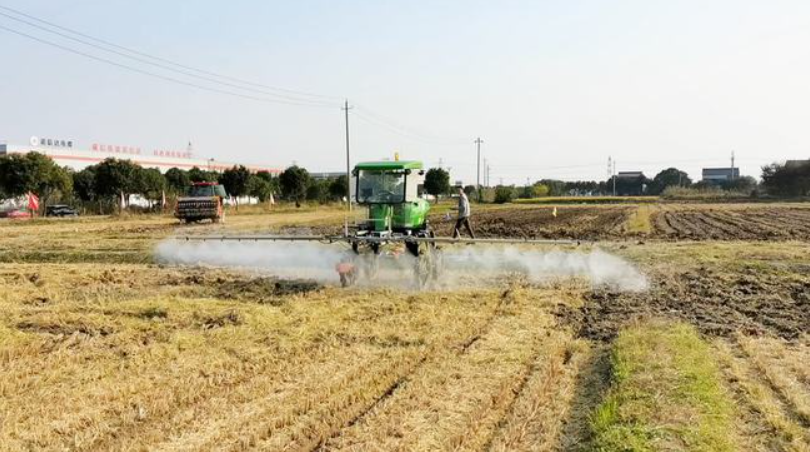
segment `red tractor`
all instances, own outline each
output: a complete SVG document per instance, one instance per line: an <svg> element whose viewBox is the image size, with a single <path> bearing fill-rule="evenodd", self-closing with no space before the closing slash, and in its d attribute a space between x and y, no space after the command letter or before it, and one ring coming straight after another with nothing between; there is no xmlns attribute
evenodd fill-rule
<svg viewBox="0 0 810 452"><path fill-rule="evenodd" d="M200 182L192 184L186 196L178 198L175 212L175 216L182 222L190 223L208 219L215 223L223 222L224 218L223 202L227 195L223 186L215 182Z"/></svg>

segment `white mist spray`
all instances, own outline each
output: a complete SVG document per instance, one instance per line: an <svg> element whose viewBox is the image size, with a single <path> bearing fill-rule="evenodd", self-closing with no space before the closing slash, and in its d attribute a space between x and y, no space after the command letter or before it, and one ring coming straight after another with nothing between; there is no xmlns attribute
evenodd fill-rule
<svg viewBox="0 0 810 452"><path fill-rule="evenodd" d="M647 280L632 264L618 257L598 250L589 252L569 251L544 251L523 247L503 247L487 245L447 246L441 252L441 269L439 287L448 289L486 284L501 275L512 273L524 274L530 281L539 282L568 277L587 278L595 286L624 291L644 291L647 287ZM336 244L330 245L312 242L223 242L209 241L203 242L167 240L159 244L156 250L157 259L161 262L186 265L204 265L258 270L283 278L307 278L329 283L338 283L337 264L353 255L347 247ZM360 277L359 285L380 286L413 287L416 261L408 252L382 255L379 260L379 270L373 280ZM361 256L361 261L370 256Z"/></svg>

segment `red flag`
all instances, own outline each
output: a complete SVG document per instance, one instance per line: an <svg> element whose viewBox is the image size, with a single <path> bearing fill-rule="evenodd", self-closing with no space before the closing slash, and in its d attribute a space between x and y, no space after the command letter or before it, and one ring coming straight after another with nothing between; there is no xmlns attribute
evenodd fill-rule
<svg viewBox="0 0 810 452"><path fill-rule="evenodd" d="M28 195L28 210L33 213L33 212L37 212L39 209L39 200L38 196L31 192L29 192Z"/></svg>

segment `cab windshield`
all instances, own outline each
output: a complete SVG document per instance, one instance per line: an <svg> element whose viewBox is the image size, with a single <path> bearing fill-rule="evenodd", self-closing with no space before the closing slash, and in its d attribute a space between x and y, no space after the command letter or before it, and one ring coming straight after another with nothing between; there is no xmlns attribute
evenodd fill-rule
<svg viewBox="0 0 810 452"><path fill-rule="evenodd" d="M357 201L362 204L385 203L402 203L405 199L405 172L401 170L379 170L375 171L371 170L360 170L358 177Z"/></svg>
<svg viewBox="0 0 810 452"><path fill-rule="evenodd" d="M189 197L210 197L217 196L226 197L224 189L221 185L195 185L190 188L189 193Z"/></svg>

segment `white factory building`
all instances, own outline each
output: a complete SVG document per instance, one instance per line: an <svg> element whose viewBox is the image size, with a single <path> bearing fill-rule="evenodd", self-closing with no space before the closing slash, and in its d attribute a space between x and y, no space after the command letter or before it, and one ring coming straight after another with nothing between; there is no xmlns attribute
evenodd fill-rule
<svg viewBox="0 0 810 452"><path fill-rule="evenodd" d="M228 162L211 159L200 158L195 156L190 146L185 149L144 148L132 145L100 143L94 143L84 146L77 146L75 141L51 138L31 137L29 144L13 144L0 142L0 156L8 154L22 154L30 152L37 152L48 156L61 166L66 166L78 171L88 166L97 164L108 158L127 159L146 168L156 168L163 172L175 167L186 171L196 166L200 169L220 172L241 164L237 162ZM277 175L281 170L272 166L250 165L243 165L253 172L266 171Z"/></svg>

